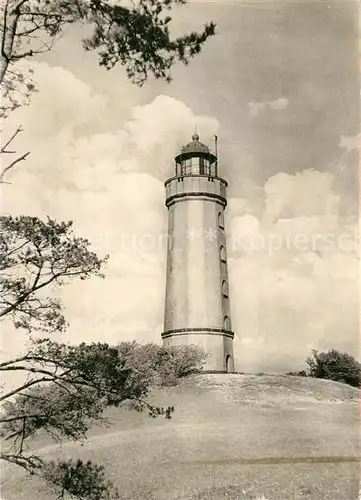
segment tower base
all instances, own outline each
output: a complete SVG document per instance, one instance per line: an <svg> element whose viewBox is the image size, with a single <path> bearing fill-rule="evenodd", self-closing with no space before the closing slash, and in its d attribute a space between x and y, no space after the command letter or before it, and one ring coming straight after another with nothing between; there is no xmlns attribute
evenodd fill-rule
<svg viewBox="0 0 361 500"><path fill-rule="evenodd" d="M212 373L234 373L234 365L233 342L234 334L232 331L218 328L184 328L182 329L168 330L162 333L163 346L199 345L208 355L204 366L204 372Z"/></svg>

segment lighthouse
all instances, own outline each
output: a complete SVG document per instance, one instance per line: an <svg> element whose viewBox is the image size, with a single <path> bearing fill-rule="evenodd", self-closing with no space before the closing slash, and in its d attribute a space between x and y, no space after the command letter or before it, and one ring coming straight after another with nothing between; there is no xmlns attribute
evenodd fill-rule
<svg viewBox="0 0 361 500"><path fill-rule="evenodd" d="M213 152L199 140L199 136L195 133L192 137L192 141L183 146L175 158L174 175L165 182L166 196L165 204L168 210L168 239L164 326L162 337L164 346L199 345L207 352L208 356L204 369L210 372L234 372L233 340L235 335L232 330L227 262L227 255L224 212L227 205L226 191L227 183L218 173L217 151Z"/></svg>

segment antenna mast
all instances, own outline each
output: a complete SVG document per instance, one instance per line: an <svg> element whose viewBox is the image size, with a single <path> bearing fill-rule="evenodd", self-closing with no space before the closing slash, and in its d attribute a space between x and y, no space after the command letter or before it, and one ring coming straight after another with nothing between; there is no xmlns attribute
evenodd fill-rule
<svg viewBox="0 0 361 500"><path fill-rule="evenodd" d="M216 134L214 134L215 153L216 158L217 158L215 163L216 169L216 175L218 175L218 138Z"/></svg>

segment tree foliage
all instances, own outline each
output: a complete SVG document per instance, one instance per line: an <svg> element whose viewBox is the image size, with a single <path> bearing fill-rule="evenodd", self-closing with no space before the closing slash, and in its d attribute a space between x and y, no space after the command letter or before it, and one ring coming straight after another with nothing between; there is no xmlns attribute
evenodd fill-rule
<svg viewBox="0 0 361 500"><path fill-rule="evenodd" d="M316 349L312 351L312 356L308 357L306 361L309 368L309 376L319 378L328 379L345 383L352 386L357 387L361 387L361 364L353 357L347 353L343 353L334 349L324 352L319 353Z"/></svg>
<svg viewBox="0 0 361 500"><path fill-rule="evenodd" d="M135 367L131 367L126 357L120 355L119 350L104 343L81 344L77 346L62 344L46 339L32 340L29 350L25 354L17 358L0 364L0 372L5 373L21 372L26 375L25 383L6 393L1 395L0 400L3 404L3 412L0 419L1 427L1 438L10 445L2 447L0 458L21 467L31 474L36 474L52 484L59 498L63 498L66 492L73 498L100 500L105 500L118 498L116 490L105 479L103 468L91 462L73 461L46 461L32 451L28 444L35 436L45 433L60 443L66 440L78 441L85 439L91 426L96 423L108 423L103 415L106 408L110 406L116 407L131 402L131 407L143 412L145 408L153 418L161 414L168 420L175 408L157 407L148 403L147 398L152 377L147 377L144 371L141 377L134 376Z"/></svg>
<svg viewBox="0 0 361 500"><path fill-rule="evenodd" d="M70 280L76 278L83 280L95 275L101 276L101 267L107 258L99 259L96 254L89 249L90 245L89 241L75 236L72 230L72 222L64 222L58 223L50 218L45 222L36 217L24 216L17 217L3 216L0 222L1 227L0 244L0 267L2 278L0 285L0 317L11 317L15 326L25 328L29 331L35 329L49 332L63 330L66 325L60 301L45 292L54 285L61 286Z"/></svg>
<svg viewBox="0 0 361 500"><path fill-rule="evenodd" d="M17 61L51 50L55 42L70 25L79 24L89 27L89 35L83 39L83 49L97 52L100 65L110 69L119 63L124 66L128 77L138 85L142 85L150 74L170 82L170 69L177 60L185 64L193 57L200 52L205 41L216 32L214 22L206 23L200 32L193 32L173 38L170 29L171 17L169 13L176 6L185 4L187 0L139 0L129 3L106 0L5 0L2 9L2 28L0 82L8 93L13 87L11 82L15 79L29 89L31 82L19 80L9 67L14 65Z"/></svg>
<svg viewBox="0 0 361 500"><path fill-rule="evenodd" d="M307 370L299 370L301 371L287 372L286 375L291 376L307 377L308 375L306 371Z"/></svg>
<svg viewBox="0 0 361 500"><path fill-rule="evenodd" d="M2 404L1 435L10 446L2 448L1 459L22 467L30 473L40 475L49 482L52 477L56 478L57 494L67 491L73 495L75 484L86 492L91 482L99 479L101 472L96 465L79 463L74 470L74 464L59 462L48 464L37 455L27 451L27 442L40 432L47 433L58 441L84 438L89 427L96 421L101 421L105 405L118 405L122 398L137 397L145 393L141 386L130 385L128 380L130 369L125 370L116 350L100 344L83 345L72 347L43 339L35 341L23 356L0 363L1 374L22 374L22 382L8 392L2 392L0 399ZM106 259L100 259L90 249L88 240L73 235L71 222L58 223L50 219L45 222L35 217L22 216L18 217L2 216L1 221L0 254L1 284L0 319L11 319L15 327L25 328L29 331L61 332L66 326L61 303L51 294L54 286L60 287L73 278L86 279L94 275L101 276L101 267ZM117 498L116 493L109 487L106 494L93 496L94 500ZM74 480L74 471L83 470L78 479ZM73 484L68 482L72 476ZM61 476L64 480L60 486Z"/></svg>
<svg viewBox="0 0 361 500"><path fill-rule="evenodd" d="M93 463L78 460L47 462L31 450L29 442L39 434L46 433L58 441L84 439L94 422L105 422L103 413L107 406L118 406L129 401L140 411L146 408L152 417L162 415L169 419L174 409L151 406L146 399L151 383L174 383L175 378L194 372L203 355L179 350L178 353L153 346L128 349L129 357L120 349L101 344L69 346L46 339L32 341L27 352L20 357L0 363L0 373L23 373L23 382L2 396L1 436L7 445L2 448L0 458L23 468L31 474L37 474L54 487L58 498L76 498L86 500L114 500L120 498L116 489L106 480L103 467ZM141 86L150 75L170 82L172 65L177 61L187 64L202 48L207 39L215 33L215 24L205 24L202 30L175 37L171 35L169 13L174 7L185 4L185 0L135 0L126 4L121 0L4 0L0 5L0 84L1 92L0 117L2 121L18 107L29 103L32 93L37 90L31 68L18 64L50 49L71 25L82 25L87 35L82 41L84 49L98 53L99 64L109 70L117 64L122 65L131 81ZM14 325L31 331L60 332L67 327L60 300L54 298L54 287L62 286L70 280L101 276L101 268L106 259L100 259L91 251L88 240L74 236L71 223L58 223L50 218L45 222L35 217L7 217L1 217L0 257L1 281L0 319L11 319ZM20 125L7 139L3 138L0 150L0 183L6 182L4 175L29 156L30 152L18 155L14 143L23 129ZM139 362L148 350L153 355L143 367ZM148 376L145 366L149 366Z"/></svg>
<svg viewBox="0 0 361 500"><path fill-rule="evenodd" d="M45 433L58 442L85 439L90 428L96 423L107 423L103 413L107 407L124 405L139 411L147 410L152 417L163 415L167 420L171 417L174 407L159 407L149 404L147 398L152 385L173 385L181 377L197 372L201 369L205 356L200 348L190 346L165 348L154 344L141 345L134 342L123 342L116 347L101 343L70 345L56 342L48 338L33 339L24 355L0 363L0 374L23 374L22 383L0 395L2 407L0 436L8 446L2 446L1 459L21 467L31 474L36 474L52 485L58 498L70 497L87 500L113 500L120 498L116 489L106 480L104 469L97 464L73 460L48 462L32 451L29 444L34 437ZM2 229L0 241L0 267L2 271L0 317L11 319L15 327L25 328L29 331L62 332L66 326L61 302L52 295L52 286L62 286L73 278L84 280L92 276L102 276L101 269L105 261L92 252L88 240L73 235L72 222L43 221L35 217L22 216L18 217L4 216L1 220Z"/></svg>
<svg viewBox="0 0 361 500"><path fill-rule="evenodd" d="M121 357L125 360L125 366L134 369L132 376L139 380L143 379L150 380L153 385L164 386L169 386L177 384L181 378L201 372L207 355L201 347L195 345L173 346L164 347L153 343L141 344L135 342L122 342L117 346Z"/></svg>
<svg viewBox="0 0 361 500"><path fill-rule="evenodd" d="M20 125L11 136L6 140L3 143L0 147L0 159L6 157L4 156L10 155L9 162L3 162L6 164L0 170L0 184L6 182L4 179L5 175L9 171L17 164L26 159L29 155L30 151L27 152L20 155L17 155L16 151L8 148L14 142L16 138L23 130Z"/></svg>
<svg viewBox="0 0 361 500"><path fill-rule="evenodd" d="M44 478L54 489L58 499L69 498L76 498L82 500L116 500L121 498L118 491L108 479L107 481L104 471L104 467L93 463L90 461L84 462L79 459L75 461L70 460L59 463L52 460L44 466L43 473Z"/></svg>
<svg viewBox="0 0 361 500"><path fill-rule="evenodd" d="M118 0L3 0L0 4L1 47L0 60L0 86L1 92L0 119L4 119L12 111L29 102L32 94L37 88L31 68L19 65L19 61L29 60L35 56L52 50L54 45L70 26L77 25L85 27L88 34L82 40L83 48L87 51L93 51L98 54L99 64L109 70L118 64L123 66L129 79L137 85L143 85L149 75L169 82L171 78L171 68L178 61L186 65L196 55L201 52L203 46L209 37L215 34L215 26L213 22L205 23L200 32L192 31L177 37L172 37L170 26L172 19L169 14L174 8L185 4L187 0L136 0L129 2ZM0 182L4 182L4 175L11 169L30 154L29 151L14 157L15 152L1 148L0 153L3 166L0 172ZM22 127L19 127L5 142L9 145L13 143ZM10 160L8 154L12 155Z"/></svg>

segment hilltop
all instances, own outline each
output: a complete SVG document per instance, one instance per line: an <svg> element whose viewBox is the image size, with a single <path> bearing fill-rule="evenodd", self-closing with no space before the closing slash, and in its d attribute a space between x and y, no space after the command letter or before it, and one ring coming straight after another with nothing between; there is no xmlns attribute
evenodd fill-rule
<svg viewBox="0 0 361 500"><path fill-rule="evenodd" d="M107 413L112 424L107 428L99 427L92 429L91 435L83 446L68 442L60 452L66 456L81 456L104 464L111 479L115 481L127 500L255 500L263 497L270 500L356 500L358 489L358 408L359 390L340 383L324 380L277 375L202 374L185 379L178 386L155 391L151 399L159 405L174 404L176 411L171 420L151 419L145 414L140 414L122 409L113 409ZM3 500L50 500L49 492L32 480L26 479L20 471L12 470L3 475ZM34 446L43 448L44 454L54 457L60 453L56 447L39 440Z"/></svg>

